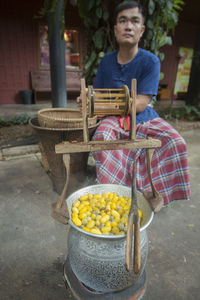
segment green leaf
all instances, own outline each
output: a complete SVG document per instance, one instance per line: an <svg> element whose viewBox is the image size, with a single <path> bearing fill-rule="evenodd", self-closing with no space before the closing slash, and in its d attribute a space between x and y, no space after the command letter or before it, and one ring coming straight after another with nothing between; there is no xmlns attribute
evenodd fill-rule
<svg viewBox="0 0 200 300"><path fill-rule="evenodd" d="M150 46L152 51L156 48L156 42L157 41L153 40L152 39L151 44Z"/></svg>
<svg viewBox="0 0 200 300"><path fill-rule="evenodd" d="M89 28L90 27L90 23L88 19L86 17L84 20L84 24L86 28Z"/></svg>
<svg viewBox="0 0 200 300"><path fill-rule="evenodd" d="M104 10L103 15L104 22L105 21L107 21L109 17L109 14L107 10Z"/></svg>
<svg viewBox="0 0 200 300"><path fill-rule="evenodd" d="M87 10L89 11L95 6L95 2L93 1L87 1Z"/></svg>
<svg viewBox="0 0 200 300"><path fill-rule="evenodd" d="M167 9L171 11L173 7L173 3L171 1L167 1L166 3Z"/></svg>
<svg viewBox="0 0 200 300"><path fill-rule="evenodd" d="M155 2L153 0L149 0L148 10L150 15L152 15L154 11L155 7Z"/></svg>
<svg viewBox="0 0 200 300"><path fill-rule="evenodd" d="M86 15L87 14L85 5L84 1L78 0L77 5L78 3L78 8L79 14L81 18L84 18Z"/></svg>
<svg viewBox="0 0 200 300"><path fill-rule="evenodd" d="M167 36L166 39L166 43L164 44L171 45L172 45L172 38L169 36Z"/></svg>
<svg viewBox="0 0 200 300"><path fill-rule="evenodd" d="M98 56L101 58L103 58L105 54L102 50L101 52L99 52Z"/></svg>
<svg viewBox="0 0 200 300"><path fill-rule="evenodd" d="M164 79L164 73L162 72L160 72L159 79L160 81Z"/></svg>
<svg viewBox="0 0 200 300"><path fill-rule="evenodd" d="M100 19L102 16L102 7L97 7L96 12L97 17Z"/></svg>
<svg viewBox="0 0 200 300"><path fill-rule="evenodd" d="M160 60L163 61L165 57L165 54L161 52L160 51L159 56Z"/></svg>
<svg viewBox="0 0 200 300"><path fill-rule="evenodd" d="M97 55L95 51L94 50L91 54L91 55L88 61L85 65L84 69L87 70L90 68L90 67L94 62L97 57Z"/></svg>
<svg viewBox="0 0 200 300"><path fill-rule="evenodd" d="M148 29L146 36L147 40L151 41L154 35L154 31L150 29Z"/></svg>
<svg viewBox="0 0 200 300"><path fill-rule="evenodd" d="M101 49L102 49L104 41L104 30L105 29L101 28L100 29L96 31L95 35L93 36L93 40L96 48L100 50Z"/></svg>
<svg viewBox="0 0 200 300"><path fill-rule="evenodd" d="M155 29L155 27L154 22L150 19L148 19L147 23L147 27L151 29Z"/></svg>

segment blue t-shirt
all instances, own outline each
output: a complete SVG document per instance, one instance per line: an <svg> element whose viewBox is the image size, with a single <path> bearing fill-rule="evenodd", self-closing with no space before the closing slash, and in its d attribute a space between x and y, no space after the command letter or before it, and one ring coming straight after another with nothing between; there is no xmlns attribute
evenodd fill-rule
<svg viewBox="0 0 200 300"><path fill-rule="evenodd" d="M94 88L121 88L122 85L127 85L130 91L131 89L131 80L136 78L137 82L137 94L152 95L156 95L158 89L160 69L160 62L157 56L146 50L139 48L137 54L133 60L126 64L121 65L117 61L117 50L105 55L101 61L98 68L96 77L94 83ZM139 123L154 119L159 116L152 107L148 106L143 112L137 114L136 119L136 123Z"/></svg>

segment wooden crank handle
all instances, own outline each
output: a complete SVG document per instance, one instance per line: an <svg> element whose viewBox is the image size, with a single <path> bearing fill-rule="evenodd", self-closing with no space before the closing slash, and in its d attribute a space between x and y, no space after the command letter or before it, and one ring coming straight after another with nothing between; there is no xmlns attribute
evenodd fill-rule
<svg viewBox="0 0 200 300"><path fill-rule="evenodd" d="M126 247L125 264L127 271L131 271L132 269L132 255L133 225L134 223L134 272L137 273L139 272L141 264L140 251L140 229L139 216L137 200L136 179L136 159L134 162L133 169L132 178L131 205L129 213L128 222L127 234L126 243Z"/></svg>
<svg viewBox="0 0 200 300"><path fill-rule="evenodd" d="M134 229L134 272L137 274L139 271L141 267L141 258L140 241L140 229L139 220L138 216L135 216Z"/></svg>
<svg viewBox="0 0 200 300"><path fill-rule="evenodd" d="M139 219L137 216L137 215L132 214L129 216L128 223L127 235L126 244L126 249L125 264L127 271L131 272L133 268L132 261L132 245L133 227L133 223L134 225L134 272L137 274L139 271L141 267L141 262L140 243L140 232Z"/></svg>
<svg viewBox="0 0 200 300"><path fill-rule="evenodd" d="M68 185L69 185L70 169L70 154L63 154L63 160L65 165L66 171L66 180L63 190L57 203L56 208L60 209L62 206L64 200L65 200L67 192ZM69 217L69 213L67 208L67 212L68 216L66 217Z"/></svg>
<svg viewBox="0 0 200 300"><path fill-rule="evenodd" d="M132 212L129 216L128 221L127 233L126 242L126 247L125 260L125 264L127 271L131 271L133 266L132 265L132 244L133 228L133 214Z"/></svg>

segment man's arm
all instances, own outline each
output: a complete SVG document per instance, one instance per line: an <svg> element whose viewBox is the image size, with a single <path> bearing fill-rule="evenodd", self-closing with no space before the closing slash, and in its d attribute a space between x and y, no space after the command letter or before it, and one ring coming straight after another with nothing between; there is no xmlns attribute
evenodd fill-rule
<svg viewBox="0 0 200 300"><path fill-rule="evenodd" d="M152 95L142 95L140 94L136 96L136 113L139 113L145 110L145 109L148 105L149 104L152 97ZM131 106L129 109L129 114L131 110Z"/></svg>
<svg viewBox="0 0 200 300"><path fill-rule="evenodd" d="M139 95L141 94L137 95L136 100L136 113L139 113L145 110L145 109L148 105L149 104L152 97L152 95Z"/></svg>

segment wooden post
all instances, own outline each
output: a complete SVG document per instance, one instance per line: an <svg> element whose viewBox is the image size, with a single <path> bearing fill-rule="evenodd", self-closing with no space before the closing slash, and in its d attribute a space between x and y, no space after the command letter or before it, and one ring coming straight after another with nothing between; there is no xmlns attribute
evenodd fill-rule
<svg viewBox="0 0 200 300"><path fill-rule="evenodd" d="M132 79L131 86L131 112L130 133L130 139L135 140L136 134L136 98L137 94L136 79Z"/></svg>

